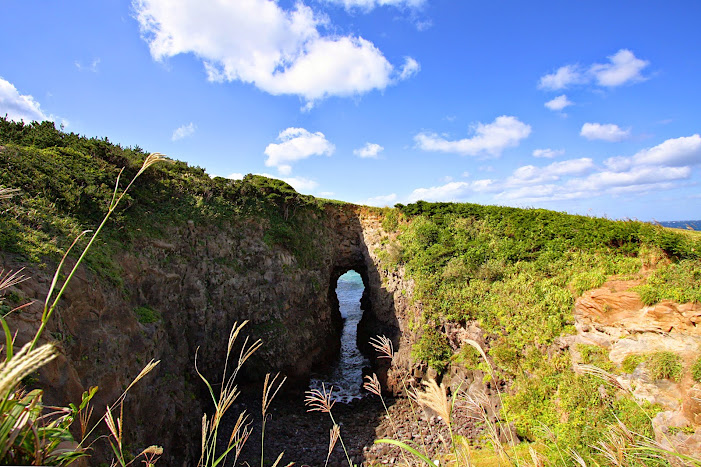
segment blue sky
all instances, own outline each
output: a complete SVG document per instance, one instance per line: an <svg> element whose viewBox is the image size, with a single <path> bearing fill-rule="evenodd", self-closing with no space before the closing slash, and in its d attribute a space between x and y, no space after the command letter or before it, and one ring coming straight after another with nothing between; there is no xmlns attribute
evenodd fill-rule
<svg viewBox="0 0 701 467"><path fill-rule="evenodd" d="M390 205L423 199L544 208L590 215L663 221L699 218L701 167L701 34L698 28L701 2L575 1L369 0L149 0L51 1L2 0L4 46L0 50L0 114L25 121L48 118L74 132L163 153L205 169L209 174L236 178L251 172L285 179L302 193L374 205Z"/></svg>

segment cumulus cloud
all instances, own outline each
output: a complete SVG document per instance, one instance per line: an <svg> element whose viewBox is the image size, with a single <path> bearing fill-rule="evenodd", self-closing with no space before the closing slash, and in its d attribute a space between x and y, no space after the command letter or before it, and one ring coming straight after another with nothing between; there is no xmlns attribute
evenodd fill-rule
<svg viewBox="0 0 701 467"><path fill-rule="evenodd" d="M244 174L240 173L232 173L225 177L226 178L233 180L240 180L244 178Z"/></svg>
<svg viewBox="0 0 701 467"><path fill-rule="evenodd" d="M631 132L630 129L621 129L618 125L612 124L588 123L584 123L580 131L580 135L590 140L602 140L610 142L617 142L628 138Z"/></svg>
<svg viewBox="0 0 701 467"><path fill-rule="evenodd" d="M289 174L291 170L291 163L304 159L314 155L324 155L328 156L332 155L335 150L335 146L327 140L324 134L320 132L312 133L303 128L297 128L291 127L279 133L278 138L279 143L271 143L265 149L264 153L268 156L264 164L269 167L277 167L283 175Z"/></svg>
<svg viewBox="0 0 701 467"><path fill-rule="evenodd" d="M306 109L310 109L315 101L331 96L351 96L382 89L414 74L419 68L415 59L407 58L401 69L396 69L373 43L361 37L321 35L320 28L329 24L328 17L315 14L311 8L298 1L292 10L285 10L273 0L254 0L230 2L201 2L197 0L133 0L133 7L144 38L148 43L152 57L159 61L180 54L192 53L203 61L209 81L239 81L252 84L264 91L274 95L288 94L302 96L307 102Z"/></svg>
<svg viewBox="0 0 701 467"><path fill-rule="evenodd" d="M565 108L574 104L573 102L568 100L567 96L563 94L563 95L558 96L551 100L545 103L544 106L551 110L556 111L561 111Z"/></svg>
<svg viewBox="0 0 701 467"><path fill-rule="evenodd" d="M548 181L555 181L564 176L582 175L590 171L595 167L591 158L581 158L552 163L544 167L538 167L531 165L523 166L516 169L512 175L507 181L507 185L514 185L538 183L542 183Z"/></svg>
<svg viewBox="0 0 701 467"><path fill-rule="evenodd" d="M43 113L39 103L30 95L24 95L20 94L13 84L0 77L0 116L7 116L10 120L17 121L23 120L28 123L32 121L37 121L52 120L52 118Z"/></svg>
<svg viewBox="0 0 701 467"><path fill-rule="evenodd" d="M368 12L377 7L382 6L388 6L416 8L422 7L426 2L426 0L324 0L328 3L343 5L347 10L358 9Z"/></svg>
<svg viewBox="0 0 701 467"><path fill-rule="evenodd" d="M628 157L618 157L607 159L602 166L596 164L589 157L555 162L542 167L530 165L517 168L507 177L500 179L487 179L468 182L453 182L438 186L415 189L408 198L412 202L421 199L429 201L449 201L466 200L469 195L489 195L493 202L503 202L524 204L590 198L600 196L616 196L634 193L645 193L673 189L691 179L693 166L701 166L701 135L695 134L691 136L669 139L656 146L644 149Z"/></svg>
<svg viewBox="0 0 701 467"><path fill-rule="evenodd" d="M380 152L385 149L380 145L375 143L367 143L361 148L353 150L353 154L359 157L364 158L377 158Z"/></svg>
<svg viewBox="0 0 701 467"><path fill-rule="evenodd" d="M634 166L656 166L677 167L698 165L701 164L701 136L697 134L691 136L669 139L658 145L651 148L643 149L631 157L613 157L604 161L605 166L612 171L618 172L627 170Z"/></svg>
<svg viewBox="0 0 701 467"><path fill-rule="evenodd" d="M409 196L409 201L414 202L419 200L430 201L456 201L462 198L467 193L470 186L470 182L451 182L444 185L427 188L416 188Z"/></svg>
<svg viewBox="0 0 701 467"><path fill-rule="evenodd" d="M610 62L606 64L595 64L589 69L599 85L609 87L619 86L625 84L644 80L645 78L641 75L641 71L650 64L648 61L636 58L630 50L622 49L615 54L608 57Z"/></svg>
<svg viewBox="0 0 701 467"><path fill-rule="evenodd" d="M486 155L497 157L507 148L518 146L521 140L526 138L530 135L531 127L512 116L499 116L490 124L477 123L473 128L474 136L458 140L448 140L434 133L420 133L413 137L418 147L427 151L436 151L466 155Z"/></svg>
<svg viewBox="0 0 701 467"><path fill-rule="evenodd" d="M543 149L535 149L532 153L533 156L537 158L554 158L562 155L566 152L562 149L558 150L554 150L549 148Z"/></svg>
<svg viewBox="0 0 701 467"><path fill-rule="evenodd" d="M631 50L621 49L616 53L608 57L609 62L602 64L593 64L586 68L579 65L566 65L559 68L553 73L547 74L540 78L538 87L547 90L559 90L580 84L587 84L593 82L603 87L615 87L647 79L640 72L649 65L649 61L638 59Z"/></svg>
<svg viewBox="0 0 701 467"><path fill-rule="evenodd" d="M172 138L171 136L172 141L176 141L191 136L195 133L197 127L191 121L189 124L180 126L180 127L173 131Z"/></svg>
<svg viewBox="0 0 701 467"><path fill-rule="evenodd" d="M381 207L390 206L395 204L397 200L397 195L394 193L390 193L392 194L378 196L369 198L359 203L359 204L373 206Z"/></svg>
<svg viewBox="0 0 701 467"><path fill-rule="evenodd" d="M568 65L560 67L556 72L542 76L539 82L539 89L558 90L564 89L574 84L581 84L587 82L587 78L585 74L582 73L577 65Z"/></svg>

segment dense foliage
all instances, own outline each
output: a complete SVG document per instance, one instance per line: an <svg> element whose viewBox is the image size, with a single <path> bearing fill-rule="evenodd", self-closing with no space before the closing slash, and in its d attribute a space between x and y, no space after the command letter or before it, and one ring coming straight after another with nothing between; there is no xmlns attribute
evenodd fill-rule
<svg viewBox="0 0 701 467"><path fill-rule="evenodd" d="M147 154L139 147L127 148L111 143L108 139L88 138L56 129L52 122L24 124L0 117L0 186L20 189L19 195L4 203L0 212L0 249L20 254L35 262L56 259L82 230L94 227L105 214L113 193L115 180L123 167L122 180L129 180L139 169ZM174 160L171 164L161 164L143 175L137 182L112 221L119 224L103 236L104 240L94 249L87 263L92 269L119 284L120 274L112 260L116 246L127 244L139 236L164 237L168 226L177 225L187 220L221 226L235 218L256 217L267 224L265 241L288 248L304 264L313 260L312 236L296 234L316 227L309 215L323 207L324 202L298 193L285 182L250 174L242 180L231 180L218 177L212 179L200 168Z"/></svg>
<svg viewBox="0 0 701 467"><path fill-rule="evenodd" d="M402 263L416 284L415 298L422 303L423 315L414 317L414 329L420 329L423 336L415 346L413 354L441 372L449 365L452 352L446 352L439 337L446 322L464 323L474 319L486 333L490 357L513 389L504 406L506 416L515 422L519 434L530 440L555 440L557 445L593 455L591 447L617 418L642 433L651 434L649 421L638 405L627 399L616 399L613 404L599 388L601 381L594 377L575 375L571 369L569 355L553 344L560 335L573 332L573 308L575 299L585 291L601 286L611 276L635 278L643 266L660 266L640 288L652 303L667 298L682 301L700 301L701 237L636 221L619 221L567 214L544 210L419 201L408 206L396 205L400 216L393 254L382 253L383 264L389 270ZM647 364L663 377L677 378L679 370L672 356L650 358ZM614 369L606 354L598 348L579 348L584 361L608 370ZM656 407L646 406L644 412L655 413ZM455 362L461 351L456 349ZM552 432L547 436L542 427Z"/></svg>

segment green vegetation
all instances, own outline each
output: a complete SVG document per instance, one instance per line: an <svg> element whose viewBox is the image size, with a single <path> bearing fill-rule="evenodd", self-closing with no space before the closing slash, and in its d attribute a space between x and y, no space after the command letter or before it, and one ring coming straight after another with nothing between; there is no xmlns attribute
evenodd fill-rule
<svg viewBox="0 0 701 467"><path fill-rule="evenodd" d="M0 186L19 190L18 196L0 202L0 249L20 255L35 263L57 262L80 232L97 224L105 214L112 198L115 181L123 167L122 178L131 179L140 168L147 155L140 147L127 148L111 143L107 139L89 138L57 130L52 122L23 124L0 117ZM140 177L123 200L123 211L113 213L111 221L114 225L94 246L85 263L101 277L109 279L116 286L122 286L122 272L113 259L116 252L141 237L166 238L169 227L191 221L213 227L254 219L264 225L266 243L287 249L294 254L300 265L310 265L315 259L314 238L323 238L323 225L316 220L327 203L334 203L299 194L285 182L256 175L248 175L242 180L230 180L219 177L212 179L200 168L176 161L169 164L160 164Z"/></svg>
<svg viewBox="0 0 701 467"><path fill-rule="evenodd" d="M696 259L686 259L660 266L647 278L646 283L635 288L645 305L653 305L663 300L672 300L680 303L701 302L701 262Z"/></svg>
<svg viewBox="0 0 701 467"><path fill-rule="evenodd" d="M645 361L645 356L641 354L628 354L622 362L622 368L624 372L629 373L633 373L640 364Z"/></svg>
<svg viewBox="0 0 701 467"><path fill-rule="evenodd" d="M660 351L649 354L646 358L646 364L650 377L655 380L664 379L676 380L677 381L681 378L682 372L682 366L681 357L673 352L667 351Z"/></svg>
<svg viewBox="0 0 701 467"><path fill-rule="evenodd" d="M138 321L143 324L148 324L155 323L161 321L161 314L147 305L139 306L134 309L134 312L136 316Z"/></svg>
<svg viewBox="0 0 701 467"><path fill-rule="evenodd" d="M421 201L407 206L397 205L398 223L397 252L380 257L386 270L402 264L416 285L414 299L421 302L424 314L418 318L418 325L439 330L444 323L476 321L490 338L488 352L501 376L511 382L511 391L504 396L504 416L514 421L520 437L565 448L574 447L584 456L598 456L591 448L618 418L641 433L652 433L648 417L638 418L639 408L627 397L610 402L599 390L601 382L592 376L573 374L566 351L546 351L560 335L573 332L573 308L576 298L586 291L600 286L610 277L635 277L643 267L661 267L648 280L649 287L664 297L697 299L699 288L701 237L636 221L620 221L571 215L538 209L521 209L470 204L428 203ZM438 370L462 359L452 351L433 351L441 337L425 332L412 353ZM595 346L583 346L578 349L584 362L611 371L615 369L606 352ZM663 374L676 375L670 360L664 360ZM650 405L644 409L652 415L658 409ZM551 430L555 437L543 434L543 426Z"/></svg>
<svg viewBox="0 0 701 467"><path fill-rule="evenodd" d="M693 364L691 368L691 373L693 380L697 382L701 382L701 357L699 357Z"/></svg>

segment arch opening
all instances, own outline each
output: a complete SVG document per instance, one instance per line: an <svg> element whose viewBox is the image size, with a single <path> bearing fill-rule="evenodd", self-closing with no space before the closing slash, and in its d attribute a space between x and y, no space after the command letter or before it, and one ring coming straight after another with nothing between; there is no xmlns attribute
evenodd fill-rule
<svg viewBox="0 0 701 467"><path fill-rule="evenodd" d="M335 399L345 403L361 398L363 394L362 386L363 378L371 365L371 361L364 353L359 341L359 326L364 316L363 297L367 295L367 274L362 274L362 267L335 274L331 281L329 297L332 308L332 312L339 324L338 343L338 351L333 361L319 372L313 373L309 384L312 389L321 389L322 382L327 389L333 385Z"/></svg>

